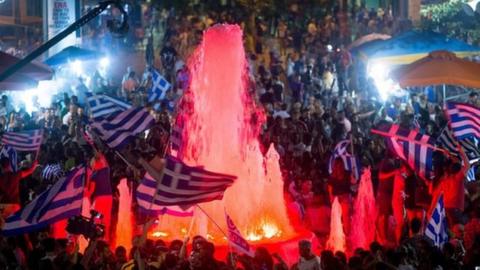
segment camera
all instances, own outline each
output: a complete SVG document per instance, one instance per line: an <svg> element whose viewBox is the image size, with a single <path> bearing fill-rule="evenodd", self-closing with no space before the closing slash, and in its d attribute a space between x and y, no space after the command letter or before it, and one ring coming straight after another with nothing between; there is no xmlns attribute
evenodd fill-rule
<svg viewBox="0 0 480 270"><path fill-rule="evenodd" d="M103 237L105 234L105 227L103 224L99 224L95 223L95 219L101 219L102 217L101 213L91 209L90 213L91 217L89 218L82 216L76 216L69 219L66 229L68 233L78 235L82 235L88 239L95 239Z"/></svg>

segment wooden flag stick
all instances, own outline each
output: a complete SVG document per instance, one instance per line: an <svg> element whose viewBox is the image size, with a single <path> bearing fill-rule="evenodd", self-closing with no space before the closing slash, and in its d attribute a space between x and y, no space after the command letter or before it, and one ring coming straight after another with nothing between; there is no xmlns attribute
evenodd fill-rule
<svg viewBox="0 0 480 270"><path fill-rule="evenodd" d="M191 219L188 231L187 230L187 234L188 238L190 236L193 229L193 226L195 222L195 207L194 209L194 213Z"/></svg>
<svg viewBox="0 0 480 270"><path fill-rule="evenodd" d="M212 222L219 230L227 239L228 241L228 236L222 229L214 219L209 215L208 214L204 209L197 204L197 208L201 210Z"/></svg>

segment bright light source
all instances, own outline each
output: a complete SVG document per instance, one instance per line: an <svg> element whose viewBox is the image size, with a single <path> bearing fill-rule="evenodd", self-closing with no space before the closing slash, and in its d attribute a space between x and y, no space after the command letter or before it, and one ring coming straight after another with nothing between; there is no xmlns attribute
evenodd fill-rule
<svg viewBox="0 0 480 270"><path fill-rule="evenodd" d="M52 80L50 81L39 81L37 88L20 91L13 91L9 93L13 104L16 109L25 108L26 112L30 114L35 111L39 110L38 106L46 108L51 106L52 98L58 91L58 82Z"/></svg>
<svg viewBox="0 0 480 270"><path fill-rule="evenodd" d="M73 72L78 76L83 74L83 66L81 61L77 60L74 60L76 61L70 62L69 66L72 72Z"/></svg>
<svg viewBox="0 0 480 270"><path fill-rule="evenodd" d="M101 59L99 63L101 68L104 69L106 69L110 64L110 59L107 57L105 57Z"/></svg>
<svg viewBox="0 0 480 270"><path fill-rule="evenodd" d="M328 52L332 52L333 48L333 46L329 44L327 46L327 50Z"/></svg>
<svg viewBox="0 0 480 270"><path fill-rule="evenodd" d="M153 232L152 235L154 237L158 238L163 237L167 237L169 234L165 232L159 231L155 231L157 232Z"/></svg>
<svg viewBox="0 0 480 270"><path fill-rule="evenodd" d="M367 73L368 77L372 78L378 91L380 97L382 101L386 101L389 97L393 95L398 96L403 96L404 92L399 86L399 85L389 78L390 67L380 62L374 62L368 64L367 69Z"/></svg>

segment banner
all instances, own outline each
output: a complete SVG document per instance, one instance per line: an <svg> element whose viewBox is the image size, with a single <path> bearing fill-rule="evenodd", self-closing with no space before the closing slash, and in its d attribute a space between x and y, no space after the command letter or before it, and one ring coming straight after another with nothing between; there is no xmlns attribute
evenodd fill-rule
<svg viewBox="0 0 480 270"><path fill-rule="evenodd" d="M75 0L47 0L46 3L47 16L43 19L47 21L46 22L47 41L49 40L66 28L71 24L74 23L77 17L77 10L78 6L76 5ZM75 32L74 32L62 40L49 50L49 57L57 53L63 49L69 46L73 46L77 44L76 40L76 36Z"/></svg>

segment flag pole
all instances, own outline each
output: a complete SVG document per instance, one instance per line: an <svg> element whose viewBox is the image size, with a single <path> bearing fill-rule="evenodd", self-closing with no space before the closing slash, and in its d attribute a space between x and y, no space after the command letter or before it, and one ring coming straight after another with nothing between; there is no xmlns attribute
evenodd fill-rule
<svg viewBox="0 0 480 270"><path fill-rule="evenodd" d="M233 262L233 256L231 247L229 238L228 236L215 220L201 207L199 206L201 205L196 204L197 207L206 215L219 230L226 238L227 240L229 249L232 262Z"/></svg>
<svg viewBox="0 0 480 270"><path fill-rule="evenodd" d="M117 151L116 150L114 151L117 156L121 158L120 159L128 166L131 167L131 168L136 170L136 168L121 154Z"/></svg>
<svg viewBox="0 0 480 270"><path fill-rule="evenodd" d="M212 222L219 230L227 239L228 241L228 236L224 231L212 217L201 207L200 206L199 204L196 204L196 207L202 211Z"/></svg>
<svg viewBox="0 0 480 270"><path fill-rule="evenodd" d="M157 177L151 176L156 180L157 184L155 191L155 194L153 195L149 205L148 210L151 210L152 207L155 200L155 199L157 192L159 189L160 184L157 179L163 179L164 173L164 168L159 172L157 174L157 170L145 160L142 157L141 159L140 157L139 162L145 169L148 173L153 172L151 173L156 172L157 176L156 174ZM164 166L165 168L166 164L164 164Z"/></svg>
<svg viewBox="0 0 480 270"><path fill-rule="evenodd" d="M194 207L194 212L190 222L189 228L187 232L187 233L188 238L191 234L192 229L193 231L193 227L195 219L195 209Z"/></svg>

